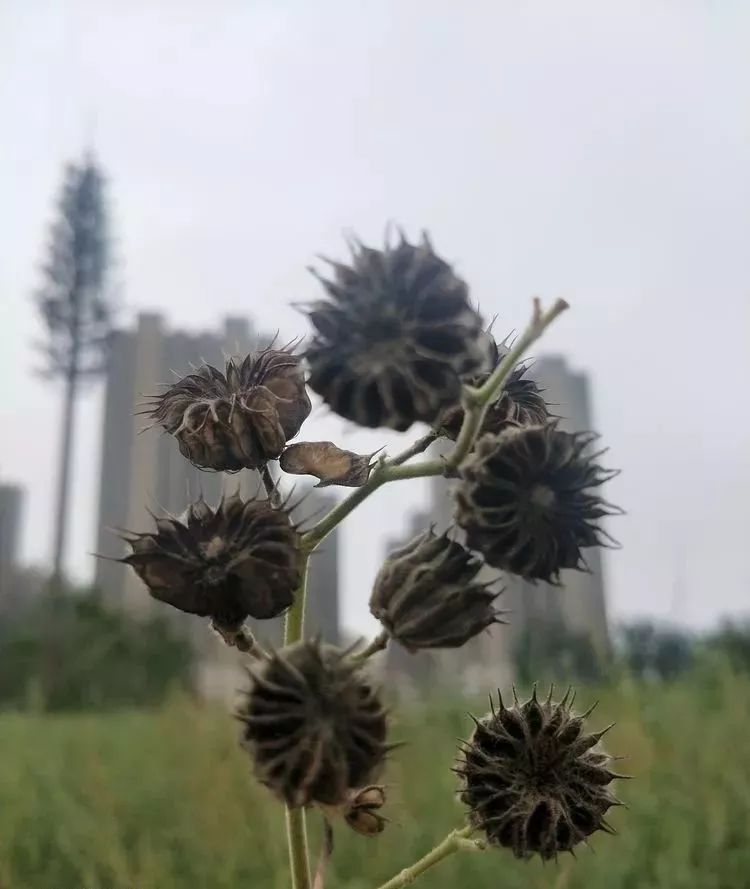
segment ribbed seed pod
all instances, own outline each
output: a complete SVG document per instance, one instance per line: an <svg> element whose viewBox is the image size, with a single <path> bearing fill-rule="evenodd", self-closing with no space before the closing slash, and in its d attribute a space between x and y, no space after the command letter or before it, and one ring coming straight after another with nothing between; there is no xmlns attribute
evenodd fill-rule
<svg viewBox="0 0 750 889"><path fill-rule="evenodd" d="M534 380L525 376L528 371L528 365L519 364L510 374L499 396L490 406L485 416L480 433L498 434L504 429L513 425L532 425L545 423L549 418L549 412L542 392ZM455 441L458 437L464 418L464 409L460 404L456 404L442 411L435 427L440 434ZM493 371L504 357L496 341L492 338L490 346ZM470 378L467 382L474 387L479 387L487 381L491 372Z"/></svg>
<svg viewBox="0 0 750 889"><path fill-rule="evenodd" d="M339 415L366 427L387 427L403 431L419 420L433 424L442 408L459 400L462 377L485 370L488 362L486 335L482 328L482 319L469 303L467 286L433 250L426 236L420 245L409 244L402 236L398 244L378 250L356 244L350 266L332 262L333 276L331 280L318 276L329 298L312 303L306 311L317 332L306 353L310 369L309 384Z"/></svg>
<svg viewBox="0 0 750 889"><path fill-rule="evenodd" d="M227 361L225 375L210 365L205 365L151 399L151 418L177 438L181 453L198 467L222 471L235 471L245 468L255 469L281 454L287 441L297 434L312 408L306 391L301 359L288 349L268 349L248 355L240 364L233 359Z"/></svg>
<svg viewBox="0 0 750 889"><path fill-rule="evenodd" d="M238 494L223 500L214 511L202 499L192 504L183 519L164 518L156 519L156 532L123 534L133 552L121 560L132 566L148 588L153 597L186 612L213 618L222 628L237 628L248 617L259 619L276 617L293 603L293 595L301 580L299 537L286 511L260 499L244 501Z"/></svg>
<svg viewBox="0 0 750 889"><path fill-rule="evenodd" d="M290 806L302 806L315 803L325 806L340 806L349 801L352 790L369 784L380 770L388 750L386 742L386 712L378 696L361 672L341 650L315 641L294 643L275 653L252 673L252 686L238 716L244 724L243 743L252 757L257 778Z"/></svg>
<svg viewBox="0 0 750 889"><path fill-rule="evenodd" d="M473 556L459 543L449 540L446 534L438 535L428 530L389 557L381 568L376 578L370 600L370 610L391 636L410 651L427 648L457 648L499 620L499 613L492 605L498 593L488 589L487 585L473 582L481 566L481 561Z"/></svg>
<svg viewBox="0 0 750 889"><path fill-rule="evenodd" d="M581 552L582 548L614 542L598 523L602 517L620 513L619 509L609 504L595 493L596 489L615 475L616 471L603 469L595 462L599 454L590 454L590 446L597 436L589 433L567 433L558 429L554 422L543 425L509 428L496 436L487 434L479 439L473 452L460 467L462 480L456 492L457 507L456 522L466 531L468 547L480 551L489 564L529 579L558 582L560 569L586 567Z"/></svg>
<svg viewBox="0 0 750 889"><path fill-rule="evenodd" d="M456 771L461 776L461 799L469 808L469 823L484 832L490 843L512 849L517 858L526 858L538 853L543 859L555 858L558 853L570 850L597 830L613 832L604 817L609 808L621 804L606 786L619 776L608 768L609 756L599 748L599 740L608 729L588 734L584 734L584 721L591 710L581 716L573 714L569 691L559 703L552 703L552 689L547 700L539 703L535 692L529 701L506 708L500 698L498 708L475 722L475 729L465 744Z"/></svg>

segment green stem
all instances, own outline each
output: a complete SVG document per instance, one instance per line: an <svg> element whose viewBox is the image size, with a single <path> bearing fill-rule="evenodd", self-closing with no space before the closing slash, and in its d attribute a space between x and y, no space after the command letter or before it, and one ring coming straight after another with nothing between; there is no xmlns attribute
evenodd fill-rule
<svg viewBox="0 0 750 889"><path fill-rule="evenodd" d="M310 889L310 874L305 811L302 807L286 807L286 827L292 884L292 889ZM305 607L309 561L309 554L303 553L301 570L302 578L300 585L295 594L294 602L286 615L284 635L284 646L290 645L303 638Z"/></svg>
<svg viewBox="0 0 750 889"><path fill-rule="evenodd" d="M395 466L403 464L415 456L422 453L430 447L440 436L435 430L431 430L426 435L419 439L412 445L401 453L389 461L389 466Z"/></svg>
<svg viewBox="0 0 750 889"><path fill-rule="evenodd" d="M466 387L464 391L466 401L462 426L454 448L446 457L407 465L402 465L413 456L425 450L434 439L434 433L429 433L401 454L391 460L382 459L373 470L367 482L338 504L309 531L302 538L303 549L311 553L332 530L352 512L356 507L385 483L392 481L443 475L448 470L454 470L468 455L481 428L487 411L499 393L505 381L528 348L543 334L546 329L569 305L559 298L546 312L542 312L539 301L535 298L532 319L527 327L484 384L476 389Z"/></svg>
<svg viewBox="0 0 750 889"><path fill-rule="evenodd" d="M411 866L404 869L390 880L380 886L379 889L401 889L414 883L418 877L427 870L455 852L462 850L482 851L483 847L482 843L469 841L468 838L472 832L472 827L466 827L451 832L441 843L436 846L422 858Z"/></svg>
<svg viewBox="0 0 750 889"><path fill-rule="evenodd" d="M292 808L286 807L286 826L292 883L292 889L310 889L310 875L308 859L307 841L305 815L305 811L302 807Z"/></svg>
<svg viewBox="0 0 750 889"><path fill-rule="evenodd" d="M447 467L456 468L468 455L481 429L487 411L496 398L507 378L532 344L539 339L549 325L564 311L569 307L567 302L559 298L547 311L542 312L539 300L534 298L532 319L524 331L482 386L476 389L468 388L465 391L466 402L463 423L454 449L446 458Z"/></svg>

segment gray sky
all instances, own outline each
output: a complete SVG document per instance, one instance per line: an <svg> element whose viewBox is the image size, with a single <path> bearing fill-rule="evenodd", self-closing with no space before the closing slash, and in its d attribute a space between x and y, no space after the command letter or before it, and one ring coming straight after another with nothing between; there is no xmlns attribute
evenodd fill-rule
<svg viewBox="0 0 750 889"><path fill-rule="evenodd" d="M618 616L648 613L702 625L750 605L746 552L750 495L750 417L747 410L750 326L750 5L729 0L629 0L545 2L386 0L379 2L57 2L6 0L0 8L0 172L3 202L0 271L0 475L29 487L24 556L39 561L49 557L58 440L59 392L33 377L31 342L40 334L30 298L64 164L92 140L111 178L112 215L128 312L157 307L182 327L210 326L223 313L251 314L262 328L304 333L303 320L285 304L318 292L305 267L317 252L342 255L344 230L378 241L389 219L415 233L427 226L439 252L454 262L501 333L524 325L533 295L568 298L572 306L537 351L560 351L592 376L596 424L610 448L609 462L625 470L607 492L629 512L609 525L625 547L607 558L611 610ZM420 504L425 484L416 481L381 491L346 525L345 620L364 629L368 589L385 536L402 530L404 503ZM99 428L98 396L91 394L80 411L71 565L85 575L94 538ZM341 437L343 425L318 410L305 437ZM374 448L397 437L346 429L351 447Z"/></svg>

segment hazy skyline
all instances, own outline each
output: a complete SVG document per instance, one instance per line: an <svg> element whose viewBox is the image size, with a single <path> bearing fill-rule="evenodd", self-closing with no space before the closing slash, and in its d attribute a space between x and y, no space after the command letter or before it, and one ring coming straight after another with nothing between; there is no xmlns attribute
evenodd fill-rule
<svg viewBox="0 0 750 889"><path fill-rule="evenodd" d="M536 353L559 352L591 377L594 415L611 463L624 469L607 491L629 514L608 524L624 549L605 556L611 612L619 617L647 613L701 626L750 605L744 550L750 489L750 419L745 408L750 388L750 272L746 256L750 230L750 6L728 2L471 2L385 1L369 5L340 2L108 4L40 1L33 4L6 2L0 9L0 113L5 135L0 150L4 202L0 297L3 321L0 357L0 480L24 483L29 493L22 554L35 562L49 560L61 405L59 389L33 376L33 342L41 333L32 299L65 163L93 145L110 179L111 219L128 324L139 310L159 310L177 327L216 327L225 314L249 315L264 330L280 328L287 337L306 332L303 318L286 304L316 296L318 286L304 268L320 253L343 257L346 230L378 243L391 220L415 236L428 227L437 251L454 263L500 336L525 324L533 295L568 298L573 308L551 329ZM343 621L359 630L368 626L366 601L384 542L409 523L402 505L422 506L426 484L420 481L380 490L344 526ZM99 389L80 404L69 566L90 576L98 479ZM363 451L414 437L355 430L319 408L302 437L333 439Z"/></svg>

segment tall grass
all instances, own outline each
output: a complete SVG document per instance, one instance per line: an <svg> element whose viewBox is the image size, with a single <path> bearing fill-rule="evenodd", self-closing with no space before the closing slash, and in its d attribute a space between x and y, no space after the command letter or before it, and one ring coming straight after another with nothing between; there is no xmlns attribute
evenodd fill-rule
<svg viewBox="0 0 750 889"><path fill-rule="evenodd" d="M237 728L225 714L176 699L159 711L76 716L0 714L0 888L14 889L287 889L282 811L250 777L248 762L236 744ZM556 865L516 861L505 850L469 855L445 863L421 879L425 888L522 889L742 889L750 884L750 679L713 671L670 686L648 688L625 680L613 688L579 691L579 704L586 705L598 695L602 701L591 722L594 727L618 721L608 738L611 751L629 753L623 768L637 777L617 789L631 807L612 814L620 837L598 836L574 858L565 855ZM482 701L444 707L432 705L405 707L393 734L410 742L393 756L387 779L392 787L389 813L393 819L382 839L365 839L339 826L328 889L370 889L422 854L462 819L451 767L457 738L469 732L467 709L484 710Z"/></svg>

